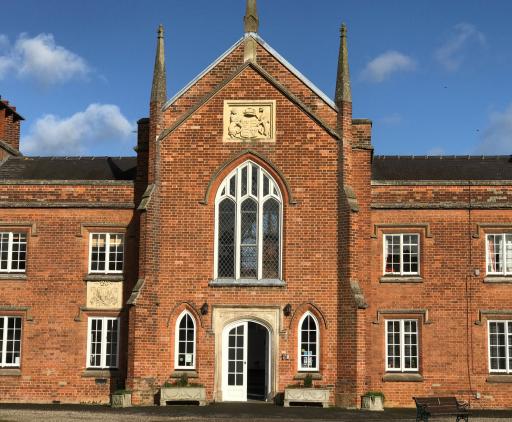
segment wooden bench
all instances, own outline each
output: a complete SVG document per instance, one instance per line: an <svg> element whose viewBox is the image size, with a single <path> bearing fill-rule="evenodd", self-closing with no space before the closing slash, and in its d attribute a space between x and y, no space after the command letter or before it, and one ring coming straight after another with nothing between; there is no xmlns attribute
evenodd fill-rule
<svg viewBox="0 0 512 422"><path fill-rule="evenodd" d="M458 422L463 420L467 422L469 421L469 405L463 402L459 402L455 397L414 397L417 410L416 422L425 421L423 422L428 422L430 418L452 416L456 417L456 421Z"/></svg>

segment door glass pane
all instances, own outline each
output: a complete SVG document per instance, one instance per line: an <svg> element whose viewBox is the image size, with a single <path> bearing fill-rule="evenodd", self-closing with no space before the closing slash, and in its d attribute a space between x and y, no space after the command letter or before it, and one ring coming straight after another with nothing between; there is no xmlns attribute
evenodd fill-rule
<svg viewBox="0 0 512 422"><path fill-rule="evenodd" d="M244 358L244 324L231 329L228 336L228 386L243 386Z"/></svg>

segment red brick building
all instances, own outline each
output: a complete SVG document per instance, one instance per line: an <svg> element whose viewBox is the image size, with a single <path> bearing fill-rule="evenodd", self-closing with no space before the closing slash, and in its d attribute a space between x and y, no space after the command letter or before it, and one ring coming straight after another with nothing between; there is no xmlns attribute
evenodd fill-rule
<svg viewBox="0 0 512 422"><path fill-rule="evenodd" d="M335 100L331 100L259 37L255 1L248 0L244 37L169 101L167 97L162 28L159 32L149 117L138 121L137 156L116 158L23 157L19 152L19 125L22 117L6 100L0 103L0 284L0 400L4 402L108 402L111 391L121 387L132 389L134 404L157 403L160 386L186 373L191 381L204 384L208 401L272 400L287 388L312 373L315 385L329 388L331 404L358 408L361 396L369 390L385 392L387 406L411 406L413 395L455 395L480 408L507 407L512 391L512 166L509 157L385 157L373 155L370 119L353 119L346 32L342 27Z"/></svg>

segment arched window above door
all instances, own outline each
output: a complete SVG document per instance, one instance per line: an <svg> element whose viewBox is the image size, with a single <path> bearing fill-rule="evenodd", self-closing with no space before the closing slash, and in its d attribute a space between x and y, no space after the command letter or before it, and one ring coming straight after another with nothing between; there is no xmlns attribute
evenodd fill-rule
<svg viewBox="0 0 512 422"><path fill-rule="evenodd" d="M218 189L215 202L216 212L215 228L216 233L214 278L219 279L252 280L275 280L281 278L282 207L282 195L277 184L268 172L252 161L246 161L234 170L223 180Z"/></svg>

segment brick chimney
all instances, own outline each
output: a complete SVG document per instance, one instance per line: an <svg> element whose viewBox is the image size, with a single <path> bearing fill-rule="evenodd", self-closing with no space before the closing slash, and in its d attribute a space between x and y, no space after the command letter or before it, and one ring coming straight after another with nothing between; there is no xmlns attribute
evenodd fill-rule
<svg viewBox="0 0 512 422"><path fill-rule="evenodd" d="M19 147L20 139L20 122L25 119L16 111L16 107L12 106L8 101L0 98L0 159L2 159L9 155L12 156L20 155Z"/></svg>

